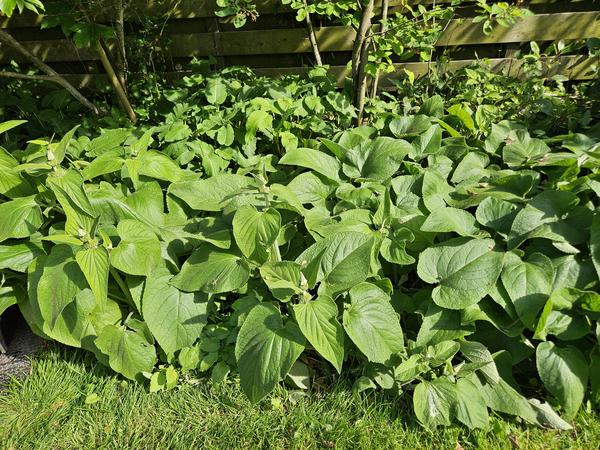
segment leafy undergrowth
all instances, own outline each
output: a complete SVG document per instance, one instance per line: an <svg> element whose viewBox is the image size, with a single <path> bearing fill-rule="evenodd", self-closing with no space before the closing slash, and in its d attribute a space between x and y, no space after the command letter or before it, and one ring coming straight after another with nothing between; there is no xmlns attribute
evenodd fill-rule
<svg viewBox="0 0 600 450"><path fill-rule="evenodd" d="M295 448L303 449L324 448L427 448L446 449L465 448L499 449L514 448L530 449L597 448L600 443L600 416L581 411L576 418L574 430L563 432L533 428L494 417L489 431L470 431L460 427L449 427L431 433L420 427L412 414L392 397L375 393L359 399L351 394L351 382L341 378L321 392L312 392L306 397L294 398L290 390L277 388L270 398L255 405L250 403L235 383L215 384L183 384L173 391L150 394L139 384L122 381L81 352L52 350L35 359L31 376L20 382L14 381L0 395L0 442L4 449L31 448L78 448L82 449L111 448Z"/></svg>
<svg viewBox="0 0 600 450"><path fill-rule="evenodd" d="M598 403L600 392L600 297L598 293L600 266L600 128L591 113L569 124L563 135L504 118L490 105L446 102L436 94L415 105L388 98L369 124L352 128L353 107L320 68L307 80L272 80L233 70L219 75L187 77L184 86L165 94L162 118L156 126L102 130L73 129L60 139L7 139L7 149L0 152L0 269L3 275L0 309L15 302L36 334L87 351L123 377L148 384L151 391L169 390L194 371L207 373L215 383L239 376L241 387L251 402L259 402L286 379L307 390L313 381L339 373L352 379L354 392L386 391L404 405L411 405L420 423L429 428L461 423L472 429L490 429L490 414L507 413L540 426L568 429L579 409ZM17 121L1 124L0 131L14 133L27 126Z"/></svg>

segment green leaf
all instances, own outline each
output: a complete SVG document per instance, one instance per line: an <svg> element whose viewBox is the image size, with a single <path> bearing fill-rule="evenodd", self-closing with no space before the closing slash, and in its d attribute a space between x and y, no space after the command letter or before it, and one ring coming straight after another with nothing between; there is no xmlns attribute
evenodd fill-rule
<svg viewBox="0 0 600 450"><path fill-rule="evenodd" d="M442 134L442 130L440 126L434 123L429 129L419 136L412 142L411 157L414 156L413 159L420 159L432 154L435 154L439 152L441 147Z"/></svg>
<svg viewBox="0 0 600 450"><path fill-rule="evenodd" d="M87 285L85 277L74 258L73 249L67 245L56 245L51 251L44 265L37 287L37 297L41 314L44 320L48 323L50 328L53 328L66 307L75 300L75 298Z"/></svg>
<svg viewBox="0 0 600 450"><path fill-rule="evenodd" d="M476 303L488 294L500 275L503 263L503 254L494 250L495 242L490 239L478 239L456 238L427 249L420 254L417 270L419 277L427 283L437 284L432 293L432 297L435 303L442 307L452 309L462 309Z"/></svg>
<svg viewBox="0 0 600 450"><path fill-rule="evenodd" d="M393 176L398 170L401 163L406 155L411 151L411 147L409 143L403 140L386 137L378 137L373 140L366 141L357 146L350 149L345 153L344 173L351 178L356 178L369 179L383 181Z"/></svg>
<svg viewBox="0 0 600 450"><path fill-rule="evenodd" d="M234 129L230 124L226 124L220 128L217 132L217 142L221 145L226 146L230 146L234 142L235 136Z"/></svg>
<svg viewBox="0 0 600 450"><path fill-rule="evenodd" d="M102 303L107 299L108 291L109 265L109 255L107 250L103 246L91 247L93 248L82 249L75 254L75 258L89 285L95 296L97 302Z"/></svg>
<svg viewBox="0 0 600 450"><path fill-rule="evenodd" d="M0 287L0 317L10 307L17 304L19 297L23 295L24 291L20 289L8 286L3 286L5 287Z"/></svg>
<svg viewBox="0 0 600 450"><path fill-rule="evenodd" d="M72 129L68 132L65 135L54 149L48 151L48 161L51 166L57 166L61 164L65 157L67 149L72 139L74 134L79 127L79 124Z"/></svg>
<svg viewBox="0 0 600 450"><path fill-rule="evenodd" d="M0 242L13 238L25 238L36 232L43 223L43 219L42 212L37 202L35 196L30 196L13 200L0 204Z"/></svg>
<svg viewBox="0 0 600 450"><path fill-rule="evenodd" d="M333 294L350 288L366 279L370 269L370 257L373 245L373 237L359 232L348 231L335 234L314 244L299 256L296 260L301 266L310 287L314 287L319 282L325 283L328 291Z"/></svg>
<svg viewBox="0 0 600 450"><path fill-rule="evenodd" d="M234 291L245 285L249 278L250 270L247 263L241 256L234 252L216 248L208 244L204 244L195 250L183 265L180 273L171 280L172 284L179 289L186 292L202 291L208 293L217 293Z"/></svg>
<svg viewBox="0 0 600 450"><path fill-rule="evenodd" d="M446 378L439 378L430 382L424 381L418 384L414 390L413 399L413 407L418 420L428 429L435 429L438 425L446 426L450 426L453 416L453 411L455 407L457 391L456 386Z"/></svg>
<svg viewBox="0 0 600 450"><path fill-rule="evenodd" d="M554 278L554 269L549 258L539 253L532 254L526 261L522 261L519 257L511 253L507 253L505 264L501 277L502 282L521 321L528 327L533 327L537 315L543 307L551 292Z"/></svg>
<svg viewBox="0 0 600 450"><path fill-rule="evenodd" d="M257 211L256 208L250 205L245 205L236 211L233 221L233 234L237 244L244 255L248 258L262 263L268 259L271 248L275 243L279 234L281 227L281 217L278 211L273 208L268 208L263 211Z"/></svg>
<svg viewBox="0 0 600 450"><path fill-rule="evenodd" d="M133 220L127 219L119 222L117 226L117 231L121 240L117 247L110 252L110 257L112 266L127 274L134 275L149 275L153 268L158 265L161 255L160 243L157 237L147 226L140 222Z"/></svg>
<svg viewBox="0 0 600 450"><path fill-rule="evenodd" d="M257 187L256 181L252 178L240 175L226 174L222 174L204 180L177 182L170 185L168 192L169 194L182 200L192 209L200 211L219 211L235 198Z"/></svg>
<svg viewBox="0 0 600 450"><path fill-rule="evenodd" d="M208 79L204 92L207 100L210 104L217 105L221 105L226 101L227 95L227 85L222 81L220 77Z"/></svg>
<svg viewBox="0 0 600 450"><path fill-rule="evenodd" d="M472 382L465 378L459 378L456 384L456 416L458 420L464 424L470 429L480 428L481 429L487 429L489 421L489 417L485 400L476 386Z"/></svg>
<svg viewBox="0 0 600 450"><path fill-rule="evenodd" d="M338 320L338 308L334 301L329 296L320 296L313 301L305 302L294 305L294 313L301 331L318 353L333 365L340 374L341 372L344 356L344 332L342 326Z"/></svg>
<svg viewBox="0 0 600 450"><path fill-rule="evenodd" d="M435 209L427 218L421 227L421 231L441 233L442 232L454 232L462 236L475 236L481 232L476 225L476 220L469 212L459 209L448 207Z"/></svg>
<svg viewBox="0 0 600 450"><path fill-rule="evenodd" d="M551 342L544 342L539 344L536 350L536 366L541 379L545 387L560 403L564 408L566 417L570 419L574 417L581 406L587 386L589 373L587 360L578 348L571 346L560 347Z"/></svg>
<svg viewBox="0 0 600 450"><path fill-rule="evenodd" d="M8 120L10 121L5 121L1 123L0 124L0 134L4 133L10 130L23 124L27 123L27 120ZM3 7L1 11L5 12ZM10 13L6 15L10 16Z"/></svg>
<svg viewBox="0 0 600 450"><path fill-rule="evenodd" d="M439 208L444 208L449 197L448 194L453 190L448 184L446 178L436 170L431 168L426 170L423 177L422 194L423 201L428 210L432 212Z"/></svg>
<svg viewBox="0 0 600 450"><path fill-rule="evenodd" d="M167 268L157 268L148 277L145 285L142 303L142 315L150 330L158 343L167 354L172 354L181 349L192 345L200 336L203 329L207 322L208 307L209 303L207 295L200 293L183 293L169 283L173 276Z"/></svg>
<svg viewBox="0 0 600 450"><path fill-rule="evenodd" d="M303 291L301 288L301 280L302 276L299 263L290 261L279 261L275 262L267 262L260 267L260 273L263 280L275 298L284 301L289 301L293 295L301 294Z"/></svg>
<svg viewBox="0 0 600 450"><path fill-rule="evenodd" d="M263 303L254 307L248 315L239 331L235 349L235 354L240 374L241 387L252 402L256 403L268 394L279 381L283 380L304 349L304 339L297 325L290 321L284 324L278 308L271 304Z"/></svg>
<svg viewBox="0 0 600 450"><path fill-rule="evenodd" d="M476 211L476 220L482 225L505 235L509 233L513 221L518 211L517 207L510 202L492 197L488 197L479 204Z"/></svg>
<svg viewBox="0 0 600 450"><path fill-rule="evenodd" d="M102 155L91 161L90 164L85 167L82 173L84 180L90 180L97 177L108 174L120 171L126 161L120 156L121 152L111 152Z"/></svg>
<svg viewBox="0 0 600 450"><path fill-rule="evenodd" d="M288 152L280 159L279 164L300 166L310 169L334 181L340 181L339 173L341 166L337 159L320 151L308 148L298 148Z"/></svg>
<svg viewBox="0 0 600 450"><path fill-rule="evenodd" d="M110 367L115 371L132 380L143 381L143 372L152 372L153 368L157 361L154 346L147 342L145 338L140 334L114 325L108 325L102 330L95 341L96 345L101 352L107 356Z"/></svg>
<svg viewBox="0 0 600 450"><path fill-rule="evenodd" d="M185 172L170 158L164 154L153 151L147 151L140 159L139 175L151 178L172 182L176 182L181 179Z"/></svg>
<svg viewBox="0 0 600 450"><path fill-rule="evenodd" d="M590 244L590 251L593 263L599 278L600 276L600 214L595 214L593 218L591 229Z"/></svg>
<svg viewBox="0 0 600 450"><path fill-rule="evenodd" d="M549 224L557 222L578 203L578 199L572 192L564 191L545 191L533 198L522 210L518 212L514 220L509 234L508 245L509 249L519 246L527 239L534 236L536 232L540 232Z"/></svg>
<svg viewBox="0 0 600 450"><path fill-rule="evenodd" d="M353 287L350 291L350 304L343 314L343 325L347 333L354 343L367 357L371 362L384 363L393 355L404 349L404 340L398 317L390 302L390 297L382 290L374 284L364 282Z"/></svg>
<svg viewBox="0 0 600 450"><path fill-rule="evenodd" d="M16 272L26 272L29 265L33 260L39 256L44 254L44 250L40 242L25 241L23 242L13 243L9 244L5 243L0 246L0 269L10 269Z"/></svg>
<svg viewBox="0 0 600 450"><path fill-rule="evenodd" d="M495 362L490 352L485 345L475 341L460 341L460 351L468 360L474 363L483 363L484 365L479 369L490 383L497 383L500 378Z"/></svg>

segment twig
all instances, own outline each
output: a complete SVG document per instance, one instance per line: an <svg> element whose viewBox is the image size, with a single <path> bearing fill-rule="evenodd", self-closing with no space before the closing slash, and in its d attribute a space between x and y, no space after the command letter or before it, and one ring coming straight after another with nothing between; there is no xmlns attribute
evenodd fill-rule
<svg viewBox="0 0 600 450"><path fill-rule="evenodd" d="M374 6L374 0L370 0L364 9L362 15L361 20L353 46L352 59L352 76L355 81L356 75L358 73L358 69L363 43L369 30L371 27L371 23Z"/></svg>
<svg viewBox="0 0 600 450"><path fill-rule="evenodd" d="M48 81L52 81L60 85L65 89L76 99L95 114L97 115L101 114L101 110L94 105L63 77L53 69L38 58L29 51L8 33L5 31L0 29L0 42L16 50L28 59L35 66L49 77ZM4 72L5 74L11 72Z"/></svg>
<svg viewBox="0 0 600 450"><path fill-rule="evenodd" d="M387 21L389 6L389 0L382 0L382 4L381 33L385 34L387 27ZM374 79L372 89L372 93L371 97L374 98L377 96L380 72L378 68Z"/></svg>
<svg viewBox="0 0 600 450"><path fill-rule="evenodd" d="M307 0L304 0L304 2L306 13L306 24L309 36L309 38L313 51L316 63L318 66L322 66L322 60L316 37L312 23L309 11L308 10L308 4Z"/></svg>
<svg viewBox="0 0 600 450"><path fill-rule="evenodd" d="M354 44L352 59L353 88L354 92L353 99L353 103L357 110L357 125L361 125L363 116L366 91L366 75L365 68L368 61L368 52L370 45L370 33L372 25L372 19L374 7L374 0L369 0L363 11L360 24Z"/></svg>
<svg viewBox="0 0 600 450"><path fill-rule="evenodd" d="M136 123L137 118L126 93L109 60L101 40L97 45L97 49L102 63L107 73L108 77L116 92L120 102L125 110L132 123Z"/></svg>

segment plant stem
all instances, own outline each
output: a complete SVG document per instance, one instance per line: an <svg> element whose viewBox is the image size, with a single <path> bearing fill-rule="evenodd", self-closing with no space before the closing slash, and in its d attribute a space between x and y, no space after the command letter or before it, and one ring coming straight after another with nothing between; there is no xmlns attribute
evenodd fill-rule
<svg viewBox="0 0 600 450"><path fill-rule="evenodd" d="M102 63L107 73L108 77L116 92L120 102L125 110L131 122L135 124L137 118L126 93L109 59L102 42L100 41L97 46L97 49Z"/></svg>
<svg viewBox="0 0 600 450"><path fill-rule="evenodd" d="M72 95L76 99L87 108L97 115L101 114L101 110L98 108L85 97L72 85L63 77L53 69L29 51L12 36L4 30L0 29L0 42L5 45L14 49L24 56L34 65L40 70L46 74L45 80L54 82L60 85ZM6 74L12 74L12 79L13 78L31 79L33 78L21 77L15 77L13 72L2 72L5 77L11 76Z"/></svg>
<svg viewBox="0 0 600 450"><path fill-rule="evenodd" d="M386 23L388 15L389 5L389 0L382 0L382 6L381 29L381 33L384 34L387 30L387 25ZM375 98L377 95L380 72L378 68L373 82L371 98Z"/></svg>
<svg viewBox="0 0 600 450"><path fill-rule="evenodd" d="M306 24L309 36L309 38L313 51L317 67L318 66L322 66L322 60L316 37L312 23L310 14L308 11L308 4L307 0L304 0L304 3L306 11Z"/></svg>
<svg viewBox="0 0 600 450"><path fill-rule="evenodd" d="M354 44L352 59L353 91L354 91L353 102L357 110L357 117L356 124L361 126L363 118L366 89L366 77L365 68L368 61L368 51L370 44L370 39L369 37L372 24L372 19L374 7L374 0L369 0L363 11L360 24Z"/></svg>

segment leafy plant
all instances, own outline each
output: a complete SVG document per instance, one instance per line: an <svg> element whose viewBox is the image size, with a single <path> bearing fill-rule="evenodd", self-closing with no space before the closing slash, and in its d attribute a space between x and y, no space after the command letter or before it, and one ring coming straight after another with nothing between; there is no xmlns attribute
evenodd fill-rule
<svg viewBox="0 0 600 450"><path fill-rule="evenodd" d="M324 68L313 69L308 80L257 78L245 69L228 69L220 74L194 73L177 89L165 90L160 112L165 121L153 127L108 129L95 138L73 128L58 143L51 138L30 140L24 148L14 143L0 152L0 266L3 296L17 302L32 329L41 336L90 351L101 362L131 380L149 380L151 391L173 388L179 375L191 370L209 372L215 383L239 372L241 386L252 401L261 401L282 379L304 389L313 372L350 371L357 375L356 392L379 388L411 401L419 421L428 428L459 422L471 428L488 428L490 410L518 416L531 423L564 429L571 427L547 404L528 396L548 397L570 420L586 399L598 402L599 277L598 162L599 126L568 134L548 137L514 121L502 120L480 127L481 118L468 107L434 96L411 108L390 100L370 126L349 127L353 108L328 77ZM9 121L0 127L3 133L22 123Z"/></svg>

